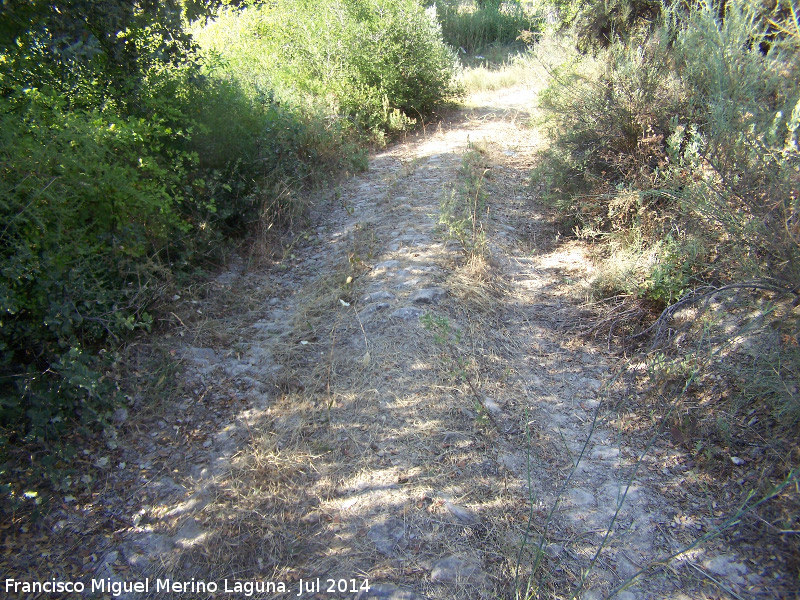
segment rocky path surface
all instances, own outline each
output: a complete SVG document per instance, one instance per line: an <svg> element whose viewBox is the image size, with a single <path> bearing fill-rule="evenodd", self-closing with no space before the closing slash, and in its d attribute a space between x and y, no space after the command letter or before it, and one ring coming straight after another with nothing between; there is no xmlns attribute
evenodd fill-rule
<svg viewBox="0 0 800 600"><path fill-rule="evenodd" d="M617 360L605 348L572 338L568 327L582 317L590 264L580 243L560 241L529 179L540 139L528 125L536 94L526 87L471 98L471 107L453 119L374 156L366 173L351 177L316 203L313 228L286 253L281 268L249 269L239 263L218 278L216 295L191 307L210 316L169 341L174 356L182 358L185 394L146 419L119 414L120 429L126 430L125 468L108 473L108 493L58 522L62 536L101 509L114 515L113 533L83 561L84 571L119 585L149 577L190 582L192 597L206 597L209 583L229 587L237 597L301 598L424 599L559 597L644 599L771 597L769 576L743 557L708 543L669 560L713 529L713 511L706 515L695 497L679 505L664 490L689 476L685 453L660 437L648 447L625 438L624 389ZM480 219L488 243L485 261L469 265L460 245L447 237L440 223L440 204L447 195L460 193L466 152L477 156L488 197ZM145 597L131 590L122 597Z"/></svg>

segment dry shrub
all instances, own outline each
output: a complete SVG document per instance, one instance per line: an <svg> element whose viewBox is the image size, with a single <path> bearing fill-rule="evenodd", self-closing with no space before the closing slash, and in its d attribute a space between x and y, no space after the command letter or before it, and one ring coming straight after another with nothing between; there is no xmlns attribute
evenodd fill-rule
<svg viewBox="0 0 800 600"><path fill-rule="evenodd" d="M800 287L800 196L798 192L800 105L798 21L784 18L781 35L765 20L764 13L746 2L727 2L723 13L716 4L706 2L670 12L659 31L613 44L596 55L580 58L556 75L542 103L549 112L557 167L551 170L551 189L559 194L554 200L573 220L578 232L603 240L599 252L603 261L594 291L608 300L586 332L646 353L648 373L639 380L644 397L671 418L672 438L692 455L718 498L725 498L729 508L752 497L771 498L751 514L740 543L779 548L789 572L796 571L797 552L784 543L789 531L797 531L796 510L800 499L791 485L772 498L769 491L795 478L800 458L797 454L798 392L800 385L797 306Z"/></svg>

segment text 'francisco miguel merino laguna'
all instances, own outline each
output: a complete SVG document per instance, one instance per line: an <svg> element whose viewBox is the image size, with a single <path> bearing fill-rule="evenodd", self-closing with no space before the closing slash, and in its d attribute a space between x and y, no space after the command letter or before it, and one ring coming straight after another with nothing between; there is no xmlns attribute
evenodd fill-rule
<svg viewBox="0 0 800 600"><path fill-rule="evenodd" d="M123 594L156 592L183 594L222 593L233 594L249 597L255 594L272 593L284 593L288 591L287 583L282 582L259 580L231 580L225 579L221 582L199 580L179 581L168 579L156 579L152 581L148 578L138 581L122 581L109 579L92 579L88 584L81 581L63 581L54 579L45 581L30 581L7 578L2 585L6 594L17 593L31 594L98 593L108 593L114 598ZM297 596L307 593L321 592L334 593L353 593L363 590L369 591L369 580L343 579L330 579L322 580L318 578L309 580L299 579Z"/></svg>

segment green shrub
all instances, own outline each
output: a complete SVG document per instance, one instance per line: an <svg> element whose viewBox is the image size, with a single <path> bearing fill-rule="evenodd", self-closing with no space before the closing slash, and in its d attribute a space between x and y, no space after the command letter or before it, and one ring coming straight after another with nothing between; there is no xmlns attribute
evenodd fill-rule
<svg viewBox="0 0 800 600"><path fill-rule="evenodd" d="M549 22L562 32L571 30L575 37L576 47L585 52L592 50L596 51L607 48L616 42L628 43L634 36L651 31L659 26L663 8L666 3L660 0L592 0L588 2L571 2L567 0L543 0L539 8L547 13Z"/></svg>
<svg viewBox="0 0 800 600"><path fill-rule="evenodd" d="M552 82L540 95L540 106L544 111L547 130L554 143L547 151L547 158L533 179L545 179L548 184L547 196L569 221L569 226L585 236L624 231L636 227L641 237L659 236L669 230L669 220L659 215L674 207L673 195L659 191L665 184L664 170L669 166L666 145L672 115L683 111L684 99L677 78L672 74L666 48L657 35L642 38L635 48L618 41L596 55L575 55L552 71Z"/></svg>
<svg viewBox="0 0 800 600"><path fill-rule="evenodd" d="M633 47L617 42L597 58L584 56L566 64L557 72L551 84L540 96L540 105L548 114L549 133L570 156L575 170L590 172L612 182L634 179L651 171L666 159L664 139L668 136L671 116L681 110L681 96L664 47L656 37L641 40L641 45Z"/></svg>
<svg viewBox="0 0 800 600"><path fill-rule="evenodd" d="M176 271L184 267L193 250L208 240L218 198L204 186L191 136L199 125L191 113L192 102L204 86L178 12L163 13L160 4L132 12L123 0L115 0L102 6L86 6L86 14L64 10L58 3L4 7L4 25L0 30L0 186L0 257L0 425L4 439L48 444L76 423L96 424L116 400L116 388L105 375L107 351L153 322L152 307Z"/></svg>
<svg viewBox="0 0 800 600"><path fill-rule="evenodd" d="M444 41L454 48L470 54L475 53L491 45L501 45L520 44L518 39L522 32L536 32L542 29L541 20L526 10L518 0L496 0L480 1L473 5L456 0L441 0L435 3L438 20L441 24Z"/></svg>
<svg viewBox="0 0 800 600"><path fill-rule="evenodd" d="M275 103L305 115L322 114L326 120L336 115L345 116L356 129L389 131L408 124L410 119L426 118L437 108L459 94L454 82L455 62L453 54L442 42L439 28L434 19L415 0L331 0L311 3L307 0L283 0L272 5L222 10L214 22L195 32L203 48L220 56L235 79L240 82L254 101L269 104Z"/></svg>
<svg viewBox="0 0 800 600"><path fill-rule="evenodd" d="M647 272L643 281L639 288L639 295L644 296L656 301L665 306L672 304L681 298L701 281L697 276L702 264L700 259L704 258L704 249L697 239L686 235L676 235L671 233L666 236L657 244L655 258Z"/></svg>
<svg viewBox="0 0 800 600"><path fill-rule="evenodd" d="M345 64L346 76L340 94L340 104L351 114L358 114L362 111L370 110L364 118L366 126L388 127L391 111L397 109L410 119L426 118L444 103L456 97L458 90L454 82L455 60L453 53L442 43L440 29L434 18L415 1L390 2L385 0L362 4L359 11L353 13L357 23L348 33L349 52Z"/></svg>
<svg viewBox="0 0 800 600"><path fill-rule="evenodd" d="M729 0L725 2L675 3L654 32L640 26L589 56L578 57L557 75L542 103L549 114L553 141L549 162L538 171L551 182L550 194L581 232L596 235L601 262L594 292L610 300L598 304L597 320L586 330L620 340L626 351L644 343L648 349L635 360L650 361L648 407L667 399L671 410L698 419L690 431L695 454L723 482L727 475L720 459L751 450L753 439L769 440L768 447L786 457L797 443L800 380L797 306L800 301L800 45L800 21L795 11L766 12L759 3ZM765 488L792 476L793 461L765 461L759 480ZM773 512L795 515L794 500L768 497L779 506Z"/></svg>
<svg viewBox="0 0 800 600"><path fill-rule="evenodd" d="M89 383L93 360L80 349L120 338L135 328L149 326L151 319L147 312L160 266L150 258L164 249L171 238L186 232L190 226L180 217L182 184L193 157L174 147L175 132L161 120L125 117L96 110L66 110L63 97L45 90L27 89L0 101L0 177L5 192L0 201L3 282L0 286L2 372L0 420L6 427L27 419L30 430L39 436L53 424L49 417L63 419L77 405L89 411L94 403L82 401L97 395L98 385Z"/></svg>
<svg viewBox="0 0 800 600"><path fill-rule="evenodd" d="M591 49L606 48L619 41L629 45L642 30L649 32L659 25L663 2L659 0L594 0L583 4L573 19L579 48L585 51Z"/></svg>
<svg viewBox="0 0 800 600"><path fill-rule="evenodd" d="M353 167L358 151L343 123L326 121L323 111L299 108L267 98L260 101L249 94L239 81L224 72L211 71L202 87L196 91L190 114L197 125L188 146L198 155L198 171L190 193L196 197L194 204L202 206L204 197L213 199L214 212L198 215L193 221L201 221L211 230L238 233L252 231L254 225L264 218L273 225L283 225L291 222L303 212L303 206L290 195L282 194L274 190L299 189L316 184L343 168ZM264 213L264 202L272 207Z"/></svg>
<svg viewBox="0 0 800 600"><path fill-rule="evenodd" d="M800 207L797 190L797 171L800 166L798 139L800 126L800 37L772 38L758 11L749 4L729 2L722 19L713 5L705 3L691 13L676 36L675 49L677 68L692 100L692 110L685 115L676 116L669 144L674 166L673 171L682 198L708 226L721 230L720 270L728 279L767 278L788 289L797 289L800 284L800 237L797 224Z"/></svg>
<svg viewBox="0 0 800 600"><path fill-rule="evenodd" d="M743 3L729 3L722 18L714 5L705 2L686 12L668 12L661 30L623 42L619 40L593 56L580 56L556 73L540 104L549 114L550 133L555 141L550 157L560 165L550 180L557 195L556 202L585 234L637 229L649 248L662 243L676 231L689 232L691 239L702 239L703 256L695 253L695 246L678 243L661 264L695 265L690 274L670 267L649 274L632 287L661 302L671 302L701 271L706 284L763 277L790 291L800 285L797 225L798 205L796 190L798 119L800 115L798 76L798 36L774 37L759 11Z"/></svg>

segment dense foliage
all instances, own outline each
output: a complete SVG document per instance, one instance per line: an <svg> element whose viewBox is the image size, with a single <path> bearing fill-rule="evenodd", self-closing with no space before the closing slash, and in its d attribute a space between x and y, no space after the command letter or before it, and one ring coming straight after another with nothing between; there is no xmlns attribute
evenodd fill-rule
<svg viewBox="0 0 800 600"><path fill-rule="evenodd" d="M437 15L442 27L444 40L455 49L471 54L485 49L491 45L510 45L519 44L521 34L529 35L541 29L541 21L536 14L525 8L519 0L481 0L475 4L462 2L458 0L438 0L435 4Z"/></svg>
<svg viewBox="0 0 800 600"><path fill-rule="evenodd" d="M0 62L0 181L4 191L0 203L2 268L0 350L0 422L10 436L53 437L76 413L91 421L113 401L113 391L103 381L95 350L152 320L146 310L161 267L157 258L171 240L191 230L184 213L191 199L183 192L195 159L188 146L188 121L181 105L181 91L190 88L195 70L189 37L181 34L180 15L168 13L157 3L141 6L119 1L100 6L93 3L4 3Z"/></svg>
<svg viewBox="0 0 800 600"><path fill-rule="evenodd" d="M796 310L800 297L800 15L791 3L781 2L768 6L750 2L703 3L660 7L661 18L629 29L628 35L606 39L607 47L595 43L593 53L576 54L555 70L553 81L542 97L553 143L537 177L548 186L550 199L570 219L570 227L580 235L598 240L603 264L595 283L596 296L626 305L650 306L669 317L680 305L706 307L716 290L741 293L738 326L728 322L721 335L732 348L748 337L760 349L756 359L733 364L722 350L703 347L690 356L708 372L728 378L743 406L766 402L776 408L778 422L792 427L800 418L797 383L800 372L800 322ZM612 321L618 333L629 326L616 316ZM676 352L682 361L688 354L684 347ZM706 313L707 331L711 331L712 318ZM724 310L713 319L726 319Z"/></svg>
<svg viewBox="0 0 800 600"><path fill-rule="evenodd" d="M454 94L452 53L442 43L438 26L418 3L360 0L314 3L291 0L218 11L218 3L109 0L101 3L72 0L45 3L8 0L0 8L0 270L0 441L49 443L79 423L101 423L117 401L117 384L107 375L109 356L134 330L151 327L159 303L174 292L177 279L224 237L291 221L301 210L294 193L342 168L364 166L363 131L375 135L429 114ZM224 45L198 47L193 32L205 42L223 30ZM185 25L195 17L214 17L206 28L189 31Z"/></svg>
<svg viewBox="0 0 800 600"><path fill-rule="evenodd" d="M414 0L333 0L322 2L303 0L284 0L278 3L223 10L214 22L196 32L196 36L205 50L226 65L226 70L243 83L253 98L269 95L271 99L307 113L315 110L347 117L355 128L374 132L401 129L412 119L426 118L438 107L457 96L458 90L454 83L455 56L442 42L440 29L435 19Z"/></svg>
<svg viewBox="0 0 800 600"><path fill-rule="evenodd" d="M689 10L665 8L658 27L640 30L627 43L619 38L598 54L581 56L561 68L542 100L550 115L550 131L556 142L551 155L558 164L550 183L559 190L558 202L584 234L636 233L626 239L654 240L657 259L638 266L638 283L624 291L645 293L662 302L674 301L693 284L761 278L788 292L800 286L800 247L795 225L799 209L797 194L798 145L800 37L797 20L780 20L780 10L768 14L748 3L728 2L724 11L710 2L696 5ZM607 281L611 293L620 282ZM776 37L776 24L785 32Z"/></svg>

